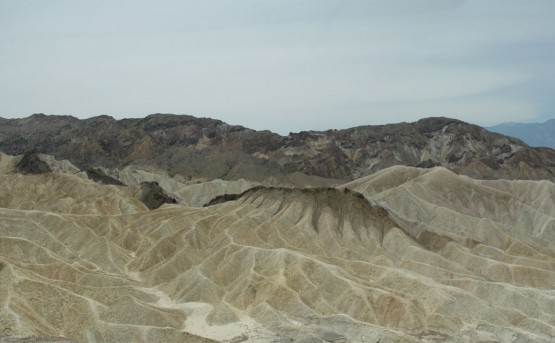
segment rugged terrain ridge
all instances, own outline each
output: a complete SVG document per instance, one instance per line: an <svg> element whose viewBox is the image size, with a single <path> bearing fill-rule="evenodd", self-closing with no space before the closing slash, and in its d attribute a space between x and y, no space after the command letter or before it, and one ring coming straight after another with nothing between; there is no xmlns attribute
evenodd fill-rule
<svg viewBox="0 0 555 343"><path fill-rule="evenodd" d="M252 181L262 182L270 178L283 179L294 173L329 179L352 180L395 165L403 165L428 168L440 165L460 174L482 179L555 179L555 151L548 148L532 148L517 139L490 132L478 126L447 118L426 118L416 122L373 126L363 126L341 130L313 131L294 133L284 136L267 131L257 131L238 126L232 126L218 120L181 115L157 114L140 119L127 119L117 120L106 115L82 120L69 116L55 116L36 114L24 119L0 119L0 151L14 156L34 152L51 155L58 159L67 159L81 169L89 169L95 167L122 168L128 165L151 165L190 178L220 179L235 180L242 178Z"/></svg>
<svg viewBox="0 0 555 343"><path fill-rule="evenodd" d="M58 337L79 342L223 341L228 342L487 342L551 342L555 334L555 183L548 181L475 180L440 167L424 169L397 165L337 187L298 188L263 185L249 182L216 180L187 184L187 180L152 170L146 171L130 166L112 171L101 167L96 171L122 183L106 182L65 162L37 153L34 158L48 165L51 172L21 174L17 167L25 156L0 156L0 265L0 339L16 343L19 337ZM143 200L143 182L156 182L161 191L177 200L152 209Z"/></svg>
<svg viewBox="0 0 555 343"><path fill-rule="evenodd" d="M36 115L24 119L0 120L0 152L0 169L0 342L152 342L156 341L289 343L294 342L511 342L552 342L555 335L555 220L554 150L532 148L516 139L489 132L480 127L447 118L427 118L417 122L317 132L292 133L285 137L267 131L259 132L212 119L158 114L142 119L118 120L105 116L81 120L72 117Z"/></svg>

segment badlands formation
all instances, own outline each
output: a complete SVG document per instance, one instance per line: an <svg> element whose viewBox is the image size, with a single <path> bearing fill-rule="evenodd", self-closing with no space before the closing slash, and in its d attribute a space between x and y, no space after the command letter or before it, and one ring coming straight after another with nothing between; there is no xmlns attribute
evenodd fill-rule
<svg viewBox="0 0 555 343"><path fill-rule="evenodd" d="M476 180L441 167L425 169L396 165L345 183L331 182L323 187L299 187L299 178L255 180L191 180L178 174L170 175L154 167L96 168L83 171L69 163L44 155L0 156L0 342L380 342L553 342L555 335L555 184L551 181L501 180ZM319 184L326 180L302 176Z"/></svg>
<svg viewBox="0 0 555 343"><path fill-rule="evenodd" d="M266 131L259 132L208 118L156 114L142 119L117 120L104 116L82 120L73 117L36 115L21 119L0 119L0 151L0 158L0 342L368 342L553 342L555 331L555 151L545 148L532 148L517 139L488 132L482 128L447 118L427 118L417 122L291 134L285 137Z"/></svg>

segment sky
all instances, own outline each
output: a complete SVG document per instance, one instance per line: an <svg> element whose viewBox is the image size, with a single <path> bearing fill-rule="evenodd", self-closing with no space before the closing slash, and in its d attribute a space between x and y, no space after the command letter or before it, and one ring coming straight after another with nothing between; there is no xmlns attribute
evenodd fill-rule
<svg viewBox="0 0 555 343"><path fill-rule="evenodd" d="M209 117L259 130L266 129L283 134L293 132L412 121L431 116L446 116L485 126L506 122L541 122L555 117L555 1L449 1L268 1L118 1L0 0L0 118L18 118L37 113L68 115L83 118L105 114L118 118L141 117L154 113L190 114L199 117Z"/></svg>

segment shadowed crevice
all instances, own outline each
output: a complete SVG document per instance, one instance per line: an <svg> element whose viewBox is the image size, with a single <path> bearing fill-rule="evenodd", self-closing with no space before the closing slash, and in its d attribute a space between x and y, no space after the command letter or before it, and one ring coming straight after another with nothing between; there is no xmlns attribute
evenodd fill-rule
<svg viewBox="0 0 555 343"><path fill-rule="evenodd" d="M142 193L140 199L150 210L156 209L163 205L167 203L172 204L176 204L177 200L172 196L167 194L157 182L142 182L140 186Z"/></svg>
<svg viewBox="0 0 555 343"><path fill-rule="evenodd" d="M16 171L22 174L40 174L44 173L53 172L49 165L45 162L39 157L39 153L33 151L25 153L21 160L17 163L15 167Z"/></svg>
<svg viewBox="0 0 555 343"><path fill-rule="evenodd" d="M125 184L118 180L112 177L107 175L99 169L93 168L86 170L87 177L92 180L98 183L106 185L110 185L125 186Z"/></svg>

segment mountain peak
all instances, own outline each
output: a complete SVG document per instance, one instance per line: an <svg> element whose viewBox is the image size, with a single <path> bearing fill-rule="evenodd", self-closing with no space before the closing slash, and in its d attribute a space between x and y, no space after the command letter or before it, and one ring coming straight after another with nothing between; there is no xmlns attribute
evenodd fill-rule
<svg viewBox="0 0 555 343"><path fill-rule="evenodd" d="M547 147L555 149L555 119L550 119L543 123L504 123L486 128L490 131L512 136L519 138L531 146L538 147Z"/></svg>

